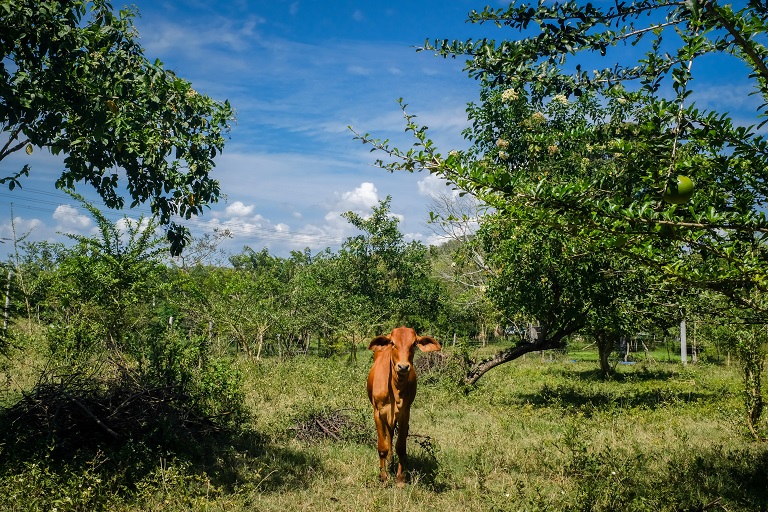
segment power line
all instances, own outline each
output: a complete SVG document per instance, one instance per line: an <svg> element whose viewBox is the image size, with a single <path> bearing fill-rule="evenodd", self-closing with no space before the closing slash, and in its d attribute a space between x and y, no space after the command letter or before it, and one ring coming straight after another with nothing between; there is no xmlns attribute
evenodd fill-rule
<svg viewBox="0 0 768 512"><path fill-rule="evenodd" d="M246 237L253 236L260 239L278 241L293 241L298 238L307 239L307 243L341 243L342 239L328 235L299 232L279 232L241 222L230 222L216 226L212 226L204 221L197 219L181 220L182 225L204 231L209 231L216 227L229 230L233 234ZM25 187L22 191L31 193L37 196L49 196L59 201L51 200L35 197L21 197L17 195L11 199L11 193L0 191L0 204L31 211L50 213L55 213L58 208L65 205L86 213L88 211L79 203L74 204L67 202L67 198L55 193ZM123 218L128 213L152 217L151 210L144 208L132 208L128 210L116 210L107 208L105 203L98 201L87 201L101 210L103 215L111 220ZM61 217L76 219L79 215L71 212L58 212Z"/></svg>

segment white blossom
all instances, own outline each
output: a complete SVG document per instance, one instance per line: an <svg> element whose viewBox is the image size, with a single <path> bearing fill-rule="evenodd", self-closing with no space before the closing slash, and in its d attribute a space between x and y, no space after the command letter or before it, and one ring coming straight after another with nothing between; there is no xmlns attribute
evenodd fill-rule
<svg viewBox="0 0 768 512"><path fill-rule="evenodd" d="M546 122L546 116L541 112L538 111L531 115L531 121L535 124L540 124Z"/></svg>
<svg viewBox="0 0 768 512"><path fill-rule="evenodd" d="M519 97L518 93L515 90L510 88L503 91L501 95L503 101L506 102L511 102L517 100Z"/></svg>

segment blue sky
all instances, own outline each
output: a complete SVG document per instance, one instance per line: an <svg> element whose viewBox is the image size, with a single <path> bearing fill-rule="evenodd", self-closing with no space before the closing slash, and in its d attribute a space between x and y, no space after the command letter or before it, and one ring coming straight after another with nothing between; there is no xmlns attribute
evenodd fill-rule
<svg viewBox="0 0 768 512"><path fill-rule="evenodd" d="M287 256L291 250L338 248L342 240L356 233L339 214L349 210L365 214L380 200L392 195L391 211L401 219L400 228L407 238L432 243L438 239L426 223L435 193L451 191L436 179L425 174L391 174L372 166L376 156L353 137L348 125L404 147L410 146L397 100L402 97L444 152L467 146L460 133L467 124L465 104L478 98L478 84L462 72L464 61L438 58L428 52L416 53L414 48L426 39L511 38L516 34L490 25L478 26L466 23L467 13L487 4L468 0L373 1L237 0L228 2L139 0L134 3L141 15L134 20L148 59L160 59L168 69L191 81L196 90L220 100L228 99L237 111L237 121L214 171L225 197L199 218L187 223L197 237L216 228L229 228L234 236L223 248L238 253L246 244L257 251L266 246L274 255ZM28 163L33 167L21 190L0 189L0 239L13 238L10 223L12 210L18 235L29 232L29 240L67 240L59 232L85 234L93 232L93 222L77 204L53 187L62 164L41 149L28 156L20 153L2 163L6 175ZM696 62L693 74L706 74L707 80L696 87L697 101L702 107L753 112L760 98L748 95L749 89L736 76L714 64ZM145 207L130 211L108 211L108 218L137 217L149 209ZM0 257L6 257L12 244L0 244ZM95 196L86 186L77 189L93 200ZM744 123L755 122L750 113Z"/></svg>
<svg viewBox="0 0 768 512"><path fill-rule="evenodd" d="M342 240L355 232L339 214L349 210L364 214L380 200L392 195L392 210L401 220L401 230L409 238L431 243L434 235L426 223L434 190L450 191L427 174L391 174L372 166L376 156L354 138L347 126L409 145L397 99L402 97L445 150L466 145L459 132L466 126L465 104L478 96L477 84L462 73L463 62L415 52L413 47L435 37L460 38L477 37L484 29L465 23L469 11L483 6L469 1L377 2L283 0L216 2L212 1L134 1L141 15L134 20L147 55L191 81L196 90L220 100L228 99L237 111L237 120L214 172L226 198L189 225L197 237L216 228L230 228L235 237L224 248L237 253L246 245L286 257L290 250L337 248ZM52 186L61 163L40 149L31 156L21 155L7 162L9 169L23 160L33 167L21 190L0 191L0 238L10 238L11 203L18 235L30 231L29 240L66 240L56 232L90 233L95 226L88 215ZM132 211L107 212L109 218L136 217L148 207ZM86 186L77 190L95 200ZM5 243L0 248L6 255L11 244Z"/></svg>

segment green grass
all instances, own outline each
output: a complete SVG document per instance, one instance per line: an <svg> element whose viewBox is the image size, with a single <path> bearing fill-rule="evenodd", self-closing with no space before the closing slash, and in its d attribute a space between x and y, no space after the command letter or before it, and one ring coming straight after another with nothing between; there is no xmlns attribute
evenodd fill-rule
<svg viewBox="0 0 768 512"><path fill-rule="evenodd" d="M537 353L492 370L468 393L436 372L422 377L411 420L409 484L403 489L379 484L373 421L365 391L369 357L360 356L358 365L348 365L345 359L302 357L289 360L240 361L251 417L244 433L202 442L203 457L162 456L152 447L142 447L146 460L142 470L122 467L121 472L106 471L117 452L101 451L79 460L67 458L32 460L0 474L0 510L248 510L273 511L478 510L695 510L710 504L710 510L768 510L768 447L751 441L742 418L741 381L736 368L711 364L683 365L656 360L618 367L614 378L601 381L595 360L570 353L550 358ZM349 423L334 439L298 440L296 434L302 422L340 412Z"/></svg>

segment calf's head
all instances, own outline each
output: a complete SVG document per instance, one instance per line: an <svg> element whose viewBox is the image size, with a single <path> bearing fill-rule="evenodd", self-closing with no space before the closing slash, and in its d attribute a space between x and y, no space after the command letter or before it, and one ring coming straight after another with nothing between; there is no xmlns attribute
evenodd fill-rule
<svg viewBox="0 0 768 512"><path fill-rule="evenodd" d="M413 329L405 327L400 327L395 329L388 336L378 336L371 341L368 348L374 351L390 348L392 366L400 379L407 378L413 367L413 359L416 346L424 352L437 351L441 350L440 344L433 338L426 336L418 336Z"/></svg>

